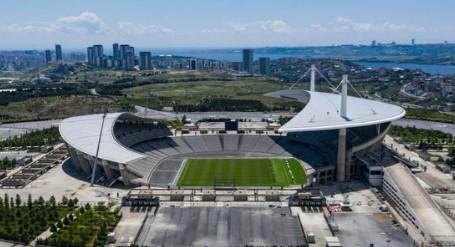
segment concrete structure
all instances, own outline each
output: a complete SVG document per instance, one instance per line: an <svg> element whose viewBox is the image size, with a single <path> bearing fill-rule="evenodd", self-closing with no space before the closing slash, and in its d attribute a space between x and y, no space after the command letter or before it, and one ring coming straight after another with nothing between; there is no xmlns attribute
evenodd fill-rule
<svg viewBox="0 0 455 247"><path fill-rule="evenodd" d="M441 246L452 246L455 242L455 229L449 221L419 184L408 168L398 162L397 164L389 166L384 168L383 190L387 196L389 200L393 202L395 207L400 213L403 216L417 228L428 242ZM449 243L452 245L443 245Z"/></svg>
<svg viewBox="0 0 455 247"><path fill-rule="evenodd" d="M334 180L345 181L359 177L365 169L359 160L366 154L379 148L382 140L390 127L390 122L403 116L405 112L400 107L384 103L343 95L301 90L281 90L267 95L306 102L305 108L293 118L279 129L280 134L270 130L267 135L262 131L266 126L255 126L251 122L242 123L233 131L227 131L226 123L204 122L199 123L199 133L182 136L173 136L172 132L159 121L163 120L176 119L174 114L150 110L146 111L140 110L138 114L124 113L108 113L105 119L105 126L101 133L101 143L96 163L101 169L95 174L96 180L108 185L118 180L126 184L152 184L158 186L172 185L185 158L201 155L208 156L222 156L293 157L299 159L314 182L323 184ZM87 175L92 174L102 120L102 114L96 114L70 118L63 121L59 128L62 137L67 144L70 153L78 170ZM343 80L342 89L346 94L348 82L346 76ZM244 134L238 135L236 130L244 129Z"/></svg>
<svg viewBox="0 0 455 247"><path fill-rule="evenodd" d="M283 90L267 94L269 96L282 98L296 100L306 103L304 109L288 122L279 129L281 132L293 134L294 138L301 141L308 136L305 132L312 132L330 135L331 130L336 132L336 137L332 135L332 138L337 140L336 143L332 143L334 149L338 151L336 153L337 181L344 181L353 178L354 173L358 173L358 168L353 167L353 161L359 157L364 155L370 149L377 148L390 127L390 123L404 116L405 112L401 107L380 102L349 96L347 94L348 80L346 75L341 82L342 90L342 94L335 94L301 90ZM361 141L356 141L353 137L356 133L369 137Z"/></svg>

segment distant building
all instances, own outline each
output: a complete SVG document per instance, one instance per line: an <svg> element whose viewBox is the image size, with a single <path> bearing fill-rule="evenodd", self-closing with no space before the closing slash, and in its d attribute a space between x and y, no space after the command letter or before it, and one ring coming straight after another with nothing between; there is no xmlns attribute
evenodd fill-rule
<svg viewBox="0 0 455 247"><path fill-rule="evenodd" d="M139 63L141 71L142 70L150 70L152 69L151 58L151 52L141 52L139 53L140 61L139 59L140 63Z"/></svg>
<svg viewBox="0 0 455 247"><path fill-rule="evenodd" d="M94 65L94 56L93 47L88 47L87 50L87 63L90 65Z"/></svg>
<svg viewBox="0 0 455 247"><path fill-rule="evenodd" d="M244 49L243 52L243 71L251 74L252 72L253 74L253 49Z"/></svg>
<svg viewBox="0 0 455 247"><path fill-rule="evenodd" d="M122 60L126 58L126 55L129 50L129 45L125 44L123 44L121 45L120 46L119 59Z"/></svg>
<svg viewBox="0 0 455 247"><path fill-rule="evenodd" d="M52 59L51 50L45 50L45 58L46 64L47 64L51 63Z"/></svg>
<svg viewBox="0 0 455 247"><path fill-rule="evenodd" d="M189 70L197 70L197 60L195 59L190 59L189 62Z"/></svg>
<svg viewBox="0 0 455 247"><path fill-rule="evenodd" d="M55 47L56 58L56 62L61 62L63 59L62 52L62 48L60 44L56 44Z"/></svg>
<svg viewBox="0 0 455 247"><path fill-rule="evenodd" d="M135 54L134 47L129 46L125 54L123 55L125 56L123 62L122 60L123 69L127 70L131 70L134 68L135 64Z"/></svg>
<svg viewBox="0 0 455 247"><path fill-rule="evenodd" d="M270 58L268 57L260 57L259 60L259 71L261 75L268 75L270 72Z"/></svg>
<svg viewBox="0 0 455 247"><path fill-rule="evenodd" d="M114 43L113 46L113 59L116 60L120 59L120 54L119 45L118 43Z"/></svg>
<svg viewBox="0 0 455 247"><path fill-rule="evenodd" d="M242 63L240 62L232 62L231 65L231 69L237 71L241 71L242 69Z"/></svg>
<svg viewBox="0 0 455 247"><path fill-rule="evenodd" d="M415 45L415 39L413 37L411 40L411 45Z"/></svg>
<svg viewBox="0 0 455 247"><path fill-rule="evenodd" d="M372 40L371 42L371 46L376 46L377 45L376 40Z"/></svg>
<svg viewBox="0 0 455 247"><path fill-rule="evenodd" d="M93 47L94 65L98 67L102 67L104 66L103 62L104 58L104 54L103 47L102 45L94 45Z"/></svg>
<svg viewBox="0 0 455 247"><path fill-rule="evenodd" d="M135 52L134 47L130 46L126 44L122 44L121 46L120 44L120 62L122 69L126 70L130 70L134 68L135 64Z"/></svg>

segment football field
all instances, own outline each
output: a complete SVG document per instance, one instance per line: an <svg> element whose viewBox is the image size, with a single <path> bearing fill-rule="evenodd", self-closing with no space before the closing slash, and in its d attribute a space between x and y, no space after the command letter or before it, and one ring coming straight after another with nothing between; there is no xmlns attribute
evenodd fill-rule
<svg viewBox="0 0 455 247"><path fill-rule="evenodd" d="M298 185L306 183L306 175L304 169L296 159L285 159L251 158L236 159L196 158L187 160L177 183L178 186L235 186L239 187L270 186L283 186Z"/></svg>

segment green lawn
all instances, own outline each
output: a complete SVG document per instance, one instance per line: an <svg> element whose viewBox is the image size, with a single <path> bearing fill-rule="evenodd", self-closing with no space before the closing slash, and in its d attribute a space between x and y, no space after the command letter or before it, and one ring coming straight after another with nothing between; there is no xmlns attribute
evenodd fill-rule
<svg viewBox="0 0 455 247"><path fill-rule="evenodd" d="M278 159L256 158L252 159L248 158L242 159L204 159L188 159L186 163L183 171L178 181L178 186L214 186L216 180L218 185L225 183L229 185L233 183L237 186L241 187L252 186L284 186L297 185L306 183L306 177L304 169L296 159Z"/></svg>

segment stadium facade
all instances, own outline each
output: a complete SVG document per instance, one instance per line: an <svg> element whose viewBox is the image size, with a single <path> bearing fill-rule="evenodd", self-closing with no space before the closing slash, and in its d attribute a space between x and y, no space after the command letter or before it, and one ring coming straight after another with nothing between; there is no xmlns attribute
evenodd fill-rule
<svg viewBox="0 0 455 247"><path fill-rule="evenodd" d="M401 107L381 102L355 97L347 96L347 84L342 82L342 90L340 94L288 89L267 94L268 96L300 101L306 104L303 110L276 131L255 131L251 129L247 131L227 131L220 129L201 132L196 130L186 134L178 133L164 125L162 121L175 119L175 115L156 111L148 112L147 116L129 113L110 113L79 116L66 119L60 124L59 131L69 150L75 168L88 178L92 176L96 182L110 186L118 180L127 185L148 185L165 187L174 185L185 159L198 156L211 157L294 157L300 161L312 182L324 184L333 181L349 181L370 173L374 175L365 164L365 155L381 147L381 142L389 129L391 122L404 116L405 112ZM98 167L94 173L93 167Z"/></svg>

